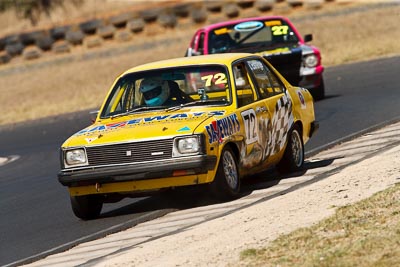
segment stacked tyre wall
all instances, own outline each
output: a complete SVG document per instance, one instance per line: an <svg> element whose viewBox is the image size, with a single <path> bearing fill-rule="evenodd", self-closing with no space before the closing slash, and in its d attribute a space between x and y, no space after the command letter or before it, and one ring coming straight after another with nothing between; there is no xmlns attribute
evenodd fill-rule
<svg viewBox="0 0 400 267"><path fill-rule="evenodd" d="M328 2L334 2L334 0L235 0L233 1L210 1L190 2L186 3L181 1L160 7L122 13L103 18L96 18L83 21L75 24L71 24L27 32L11 34L6 36L0 37L0 64L6 64L16 58L21 58L24 60L33 60L39 58L45 53L59 54L70 53L73 47L78 46L83 46L89 49L102 46L105 40L110 40L120 42L124 42L131 41L138 34L143 31L147 25L156 23L165 28L175 28L183 19L190 20L190 23L201 25L206 23L210 14L219 14L223 15L228 19L239 17L243 9L252 9L261 14L264 12L277 10L281 11L284 9L288 10L298 8L316 9L321 8Z"/></svg>

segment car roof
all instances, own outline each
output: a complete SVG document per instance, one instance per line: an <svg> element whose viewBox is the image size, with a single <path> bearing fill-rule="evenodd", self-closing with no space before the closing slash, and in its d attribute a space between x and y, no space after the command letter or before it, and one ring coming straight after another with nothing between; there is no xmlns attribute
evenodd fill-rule
<svg viewBox="0 0 400 267"><path fill-rule="evenodd" d="M267 20L282 19L286 21L290 21L285 17L281 16L258 16L260 17L243 18L241 19L229 20L222 22L217 23L208 25L201 28L199 29L202 30L209 31L213 29L223 27L229 25L238 24L238 23L251 21L258 20Z"/></svg>
<svg viewBox="0 0 400 267"><path fill-rule="evenodd" d="M127 70L122 75L134 72L163 68L182 66L201 65L206 64L220 64L225 65L229 64L234 61L246 57L255 57L256 55L249 53L224 53L220 54L204 55L197 56L176 58L158 61L153 62L137 66Z"/></svg>

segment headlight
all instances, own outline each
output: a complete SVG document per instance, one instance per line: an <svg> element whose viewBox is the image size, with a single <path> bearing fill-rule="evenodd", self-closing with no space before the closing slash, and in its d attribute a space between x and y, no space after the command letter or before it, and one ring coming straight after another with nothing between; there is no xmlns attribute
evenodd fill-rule
<svg viewBox="0 0 400 267"><path fill-rule="evenodd" d="M178 156L183 154L187 155L188 154L196 154L200 152L201 152L201 140L200 136L190 136L186 137L182 137L175 139L174 146L174 156Z"/></svg>
<svg viewBox="0 0 400 267"><path fill-rule="evenodd" d="M66 151L65 154L65 161L67 165L85 165L87 162L86 154L84 149L82 148L78 148L80 149L75 149Z"/></svg>
<svg viewBox="0 0 400 267"><path fill-rule="evenodd" d="M318 63L318 59L316 55L315 54L311 54L306 56L305 55L304 62L305 67L311 68L316 67Z"/></svg>

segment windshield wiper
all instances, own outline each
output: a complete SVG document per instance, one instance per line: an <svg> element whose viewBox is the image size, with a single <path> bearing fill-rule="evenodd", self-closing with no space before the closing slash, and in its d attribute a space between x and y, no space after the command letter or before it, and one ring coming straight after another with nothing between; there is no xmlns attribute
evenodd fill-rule
<svg viewBox="0 0 400 267"><path fill-rule="evenodd" d="M218 103L226 103L226 101L224 100L196 100L198 101L194 101L182 104L175 106L170 107L166 109L165 108L165 112L168 112L178 110L184 107L200 105L208 104L213 103L213 104Z"/></svg>
<svg viewBox="0 0 400 267"><path fill-rule="evenodd" d="M138 111L148 110L152 110L164 108L161 106L152 107L150 106L138 106L140 107L136 107L128 111L111 116L111 119L132 114Z"/></svg>

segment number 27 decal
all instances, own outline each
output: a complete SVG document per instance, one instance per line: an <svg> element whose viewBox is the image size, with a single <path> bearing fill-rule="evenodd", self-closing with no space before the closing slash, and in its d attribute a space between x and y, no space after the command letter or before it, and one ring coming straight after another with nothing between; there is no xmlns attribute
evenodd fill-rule
<svg viewBox="0 0 400 267"><path fill-rule="evenodd" d="M273 35L286 35L288 32L289 27L285 25L281 25L283 26L274 26L271 28Z"/></svg>
<svg viewBox="0 0 400 267"><path fill-rule="evenodd" d="M256 114L254 110L253 109L249 109L242 112L241 113L244 123L246 135L246 144L250 144L259 141L258 134L258 126Z"/></svg>

